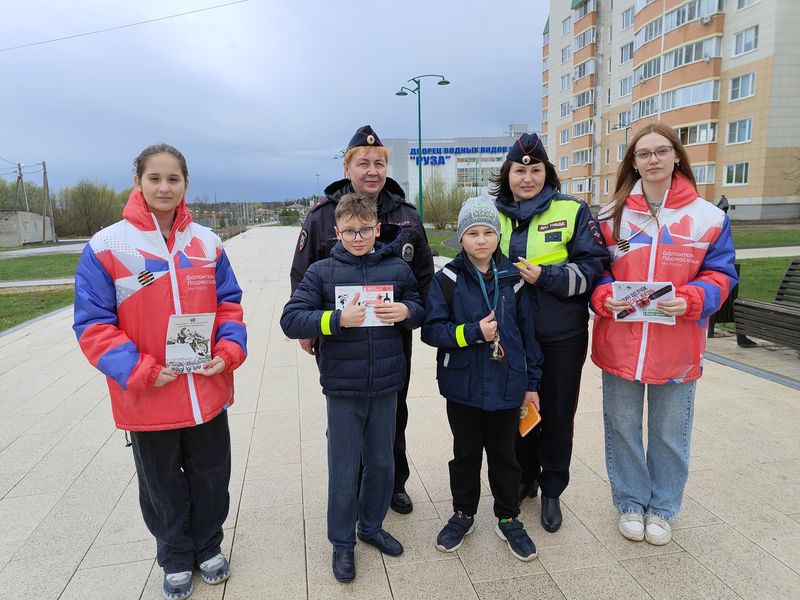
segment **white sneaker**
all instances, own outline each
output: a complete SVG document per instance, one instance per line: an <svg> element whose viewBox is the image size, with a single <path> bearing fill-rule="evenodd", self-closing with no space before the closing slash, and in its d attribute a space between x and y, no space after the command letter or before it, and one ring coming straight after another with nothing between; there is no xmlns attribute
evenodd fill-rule
<svg viewBox="0 0 800 600"><path fill-rule="evenodd" d="M670 542L672 537L671 527L668 522L661 518L651 514L646 515L645 539L648 543L659 546L664 545Z"/></svg>
<svg viewBox="0 0 800 600"><path fill-rule="evenodd" d="M619 516L618 528L621 534L626 538L633 541L642 541L645 537L645 531L644 516L640 513L624 513Z"/></svg>

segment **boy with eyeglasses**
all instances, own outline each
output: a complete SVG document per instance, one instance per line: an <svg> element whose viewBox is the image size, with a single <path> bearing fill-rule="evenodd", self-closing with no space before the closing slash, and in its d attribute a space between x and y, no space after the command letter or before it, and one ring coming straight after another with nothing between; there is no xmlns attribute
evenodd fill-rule
<svg viewBox="0 0 800 600"><path fill-rule="evenodd" d="M320 380L327 402L328 444L328 538L333 547L332 568L337 581L350 582L355 576L354 550L358 520L358 538L391 556L400 556L403 546L381 527L388 510L393 490L394 470L393 448L397 392L404 387L406 368L401 329L414 329L424 320L424 309L411 268L400 256L404 239L399 235L386 244L375 240L381 232L375 203L363 194L352 193L341 197L335 211L337 243L329 258L312 263L284 309L280 323L285 334L292 339L320 338L319 359ZM379 290L381 301L372 303L366 296ZM360 490L358 486L359 465L364 466ZM340 298L344 293L349 296L343 307Z"/></svg>

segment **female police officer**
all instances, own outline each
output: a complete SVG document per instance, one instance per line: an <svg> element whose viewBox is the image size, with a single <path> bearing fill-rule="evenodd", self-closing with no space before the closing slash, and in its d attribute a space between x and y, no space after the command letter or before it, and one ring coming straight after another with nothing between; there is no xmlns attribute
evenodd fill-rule
<svg viewBox="0 0 800 600"><path fill-rule="evenodd" d="M574 423L582 366L586 357L588 341L588 299L593 286L608 265L608 253L588 205L581 201L560 193L560 181L537 134L523 134L512 146L498 176L492 178L492 190L500 216L501 228L501 249L513 260L520 260L518 267L525 282L524 296L535 313L536 333L544 358L543 373L540 385L541 430L518 440L517 459L522 469L520 500L537 494L537 484L542 490L541 523L547 531L554 532L560 527L562 519L559 497L568 484Z"/></svg>
<svg viewBox="0 0 800 600"><path fill-rule="evenodd" d="M308 213L300 233L290 273L292 293L298 287L307 268L315 261L329 257L336 240L334 214L339 198L348 193L355 192L363 194L376 201L382 237L396 238L396 227L401 228L403 237L402 258L408 262L417 280L419 292L424 302L427 288L433 275L432 253L419 214L414 205L406 201L404 191L397 182L387 176L388 152L370 126L366 125L357 130L348 145L343 161L346 178L332 183L325 188L325 198ZM407 396L411 365L412 343L411 331L402 329L407 368L405 387L398 392L394 449L395 477L391 508L400 513L410 513L413 509L412 501L405 491L405 484L409 476L409 468L406 456L405 429L408 421ZM314 340L300 340L301 348L314 355Z"/></svg>

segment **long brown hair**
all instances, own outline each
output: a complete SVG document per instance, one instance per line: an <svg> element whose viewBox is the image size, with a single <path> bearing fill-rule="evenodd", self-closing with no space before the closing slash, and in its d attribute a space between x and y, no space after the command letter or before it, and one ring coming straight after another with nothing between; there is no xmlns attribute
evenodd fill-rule
<svg viewBox="0 0 800 600"><path fill-rule="evenodd" d="M640 178L638 171L634 168L636 145L643 136L653 133L658 134L669 140L670 144L674 149L679 162L675 166L675 170L680 172L696 189L696 182L687 153L683 145L672 128L661 122L652 122L639 129L631 140L618 170L613 199L614 204L611 216L613 220L613 235L615 239L619 239L622 214L626 200L631 190Z"/></svg>

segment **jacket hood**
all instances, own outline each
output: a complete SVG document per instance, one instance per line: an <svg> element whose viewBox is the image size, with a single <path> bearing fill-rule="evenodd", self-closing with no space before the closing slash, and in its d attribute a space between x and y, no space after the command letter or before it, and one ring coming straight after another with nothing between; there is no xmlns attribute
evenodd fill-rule
<svg viewBox="0 0 800 600"><path fill-rule="evenodd" d="M689 204L698 198L698 194L695 188L687 178L681 172L674 172L669 190L667 192L664 204L664 208L675 209L685 206ZM626 200L626 203L630 209L641 212L649 212L649 206L642 187L642 181L640 178L634 185Z"/></svg>
<svg viewBox="0 0 800 600"><path fill-rule="evenodd" d="M152 231L156 230L156 224L141 191L134 187L129 196L122 213L123 218L131 223L139 229L145 231ZM184 196L176 209L175 217L172 228L172 232L184 230L193 220L189 211Z"/></svg>
<svg viewBox="0 0 800 600"><path fill-rule="evenodd" d="M544 187L541 192L531 199L522 201L517 201L508 198L498 197L495 202L498 211L511 218L517 221L522 222L530 220L535 215L544 212L549 208L551 202L558 192L557 188L549 187Z"/></svg>
<svg viewBox="0 0 800 600"><path fill-rule="evenodd" d="M380 216L391 211L399 205L406 203L405 193L402 188L396 181L391 178L387 177L384 186L381 191L378 198L378 212ZM345 178L334 182L328 185L324 190L327 197L334 202L338 202L341 197L346 194L354 191L350 180Z"/></svg>

